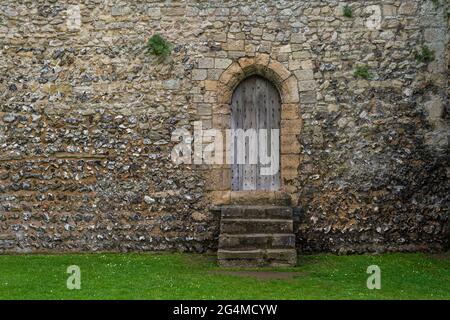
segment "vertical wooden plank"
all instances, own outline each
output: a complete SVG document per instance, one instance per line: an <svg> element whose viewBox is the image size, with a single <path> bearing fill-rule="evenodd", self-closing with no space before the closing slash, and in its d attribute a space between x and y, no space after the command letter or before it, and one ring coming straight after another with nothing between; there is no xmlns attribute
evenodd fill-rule
<svg viewBox="0 0 450 320"><path fill-rule="evenodd" d="M249 156L251 155L253 161L250 166L251 170L250 175L251 184L250 186L251 190L257 190L257 181L258 173L257 169L258 141L257 128L258 130L258 119L257 115L258 109L258 93L260 86L260 78L255 76L253 81L254 81L252 97L251 123L249 128L254 129L254 138L252 143L249 147ZM256 162L253 160L256 159Z"/></svg>
<svg viewBox="0 0 450 320"><path fill-rule="evenodd" d="M251 77L245 80L245 92L244 97L245 103L243 112L244 114L244 120L243 127L244 131L255 127L254 118L255 103L254 99L255 85L255 77ZM256 177L253 166L250 162L250 151L252 148L251 144L253 144L250 138L249 139L245 138L245 146L244 150L245 154L245 163L243 166L243 173L242 177L243 181L243 190L256 190L256 186L254 180Z"/></svg>
<svg viewBox="0 0 450 320"><path fill-rule="evenodd" d="M271 130L273 129L274 125L274 121L273 116L274 116L272 100L274 98L272 97L273 93L271 90L272 86L268 85L267 88L267 96L266 111L267 127L268 133L267 137L268 141L267 149L268 151L268 155L272 158L271 136ZM274 177L271 174L270 176L266 176L266 180L265 189L268 190L272 190L272 182ZM272 165L271 163L269 166Z"/></svg>
<svg viewBox="0 0 450 320"><path fill-rule="evenodd" d="M277 89L272 85L270 89L271 92L270 97L271 122L271 129L280 129L281 119L281 100L278 93ZM280 190L280 136L278 136L278 140L273 141L271 136L271 154L272 162L276 160L279 164L277 173L271 177L270 190ZM276 145L276 149L272 148Z"/></svg>
<svg viewBox="0 0 450 320"><path fill-rule="evenodd" d="M256 101L257 105L257 117L258 121L257 126L258 130L263 129L267 129L268 124L267 121L267 99L268 95L267 88L267 81L262 78L258 78L259 90ZM259 130L258 133L258 147L259 145L258 154L257 177L257 190L266 190L267 181L268 177L264 175L261 175L261 168L265 166L260 164L261 159L260 154L263 141L259 140Z"/></svg>
<svg viewBox="0 0 450 320"><path fill-rule="evenodd" d="M248 87L248 83L244 82L241 87L240 90L240 102L241 100L240 109L240 113L239 124L238 129L244 129L245 127L246 115L247 101L246 96ZM239 166L239 190L244 190L245 165L243 163L239 163L238 168ZM245 140L244 142L244 147L241 146L243 145L239 145L237 151L238 158L240 158L241 153L244 152L244 158L246 161L245 152ZM242 140L237 142L242 143Z"/></svg>
<svg viewBox="0 0 450 320"><path fill-rule="evenodd" d="M240 85L236 89L233 95L232 102L232 122L231 129L234 130L242 128L243 114L243 91L245 90L244 86ZM232 190L237 191L242 190L242 180L241 173L242 169L241 165L236 162L239 156L238 150L239 150L237 146L235 136L232 140L233 145L232 146L234 154L234 161L232 165Z"/></svg>

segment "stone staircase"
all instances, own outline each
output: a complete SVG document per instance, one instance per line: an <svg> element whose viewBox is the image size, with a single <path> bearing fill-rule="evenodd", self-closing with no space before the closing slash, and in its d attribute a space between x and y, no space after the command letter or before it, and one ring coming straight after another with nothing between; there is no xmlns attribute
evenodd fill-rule
<svg viewBox="0 0 450 320"><path fill-rule="evenodd" d="M221 217L218 256L218 261L220 266L228 267L245 266L251 267L266 266L295 266L297 257L295 246L295 236L293 232L293 215L292 208L288 206L258 205L231 205L221 207Z"/></svg>

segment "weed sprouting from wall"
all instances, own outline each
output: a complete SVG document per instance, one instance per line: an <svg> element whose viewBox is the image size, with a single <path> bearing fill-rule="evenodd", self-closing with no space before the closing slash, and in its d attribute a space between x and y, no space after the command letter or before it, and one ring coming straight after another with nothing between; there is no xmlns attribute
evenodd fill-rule
<svg viewBox="0 0 450 320"><path fill-rule="evenodd" d="M352 10L350 6L347 5L343 7L343 15L348 18L352 18L353 14Z"/></svg>
<svg viewBox="0 0 450 320"><path fill-rule="evenodd" d="M438 8L440 4L439 0L431 0L434 5L435 8Z"/></svg>
<svg viewBox="0 0 450 320"><path fill-rule="evenodd" d="M435 55L433 50L429 49L426 45L423 45L420 52L416 52L415 58L418 63L428 63L434 60L435 59Z"/></svg>
<svg viewBox="0 0 450 320"><path fill-rule="evenodd" d="M167 57L171 52L172 48L171 44L166 40L159 34L154 34L148 41L147 46L150 54L157 56L163 57Z"/></svg>
<svg viewBox="0 0 450 320"><path fill-rule="evenodd" d="M358 65L355 70L354 72L354 76L358 78L369 79L371 79L373 75L371 73L369 70L369 67L366 65Z"/></svg>

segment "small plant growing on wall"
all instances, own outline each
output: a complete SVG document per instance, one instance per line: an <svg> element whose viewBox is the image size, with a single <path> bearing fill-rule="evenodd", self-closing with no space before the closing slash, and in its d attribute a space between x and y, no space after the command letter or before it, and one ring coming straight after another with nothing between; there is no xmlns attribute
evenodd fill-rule
<svg viewBox="0 0 450 320"><path fill-rule="evenodd" d="M438 8L440 3L439 4L439 0L431 0L434 5L435 8Z"/></svg>
<svg viewBox="0 0 450 320"><path fill-rule="evenodd" d="M350 6L347 5L343 7L343 15L348 18L352 18L353 14L352 10Z"/></svg>
<svg viewBox="0 0 450 320"><path fill-rule="evenodd" d="M150 54L160 57L164 58L168 56L171 52L172 48L170 43L166 40L159 34L154 34L148 41L147 46Z"/></svg>
<svg viewBox="0 0 450 320"><path fill-rule="evenodd" d="M372 78L372 74L370 73L369 68L367 65L358 65L355 70L354 72L354 76L357 78L367 79L371 79Z"/></svg>
<svg viewBox="0 0 450 320"><path fill-rule="evenodd" d="M430 49L425 45L423 45L420 52L416 52L415 58L418 63L428 63L434 60L435 58L434 51Z"/></svg>

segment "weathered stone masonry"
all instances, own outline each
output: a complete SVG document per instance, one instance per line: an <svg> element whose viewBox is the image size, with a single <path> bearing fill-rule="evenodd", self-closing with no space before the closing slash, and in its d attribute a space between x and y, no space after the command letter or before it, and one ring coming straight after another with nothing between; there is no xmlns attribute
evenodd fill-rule
<svg viewBox="0 0 450 320"><path fill-rule="evenodd" d="M229 121L227 95L247 75L259 73L275 83L283 100L281 161L283 189L297 206L296 242L299 252L329 251L340 252L439 250L449 246L450 232L449 220L450 202L448 71L449 4L442 0L435 4L432 0L322 1L18 1L1 1L0 9L0 252L174 250L203 252L216 249L219 221L210 207L230 200L229 173L224 166L176 165L170 160L172 130L184 127L191 129L195 120L202 120L205 128L226 128ZM153 33L160 33L174 45L172 54L163 62L146 53L146 41ZM415 55L424 44L435 52L435 60L428 63L417 63ZM371 80L354 77L356 65L369 66ZM342 10L346 4L352 8L353 18L343 17Z"/></svg>

